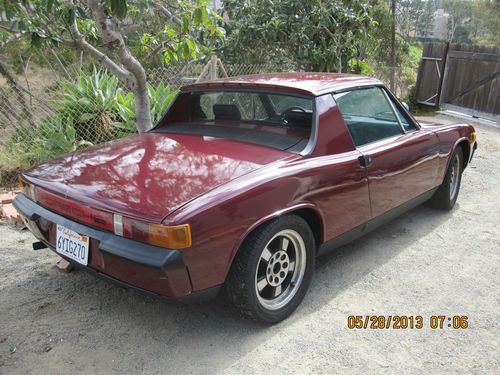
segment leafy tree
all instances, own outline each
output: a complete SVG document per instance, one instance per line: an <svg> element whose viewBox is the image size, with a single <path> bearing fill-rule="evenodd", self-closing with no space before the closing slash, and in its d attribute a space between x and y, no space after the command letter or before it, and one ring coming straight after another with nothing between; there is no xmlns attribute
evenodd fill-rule
<svg viewBox="0 0 500 375"><path fill-rule="evenodd" d="M498 47L500 44L500 1L496 0L442 0L442 7L450 14L449 25L449 41L457 43L471 43L493 47Z"/></svg>
<svg viewBox="0 0 500 375"><path fill-rule="evenodd" d="M427 0L416 21L416 31L419 36L428 37L433 27L434 23L434 14L436 10L435 2L431 0Z"/></svg>
<svg viewBox="0 0 500 375"><path fill-rule="evenodd" d="M500 1L496 0L475 0L472 15L476 21L477 29L472 37L473 43L493 47L500 47Z"/></svg>
<svg viewBox="0 0 500 375"><path fill-rule="evenodd" d="M176 0L165 1L159 0L4 0L0 5L0 12L9 21L7 25L1 24L4 43L14 42L20 38L30 38L32 47L39 47L45 44L51 47L63 45L82 50L123 82L126 87L135 94L136 129L140 132L148 130L152 125L146 75L142 64L132 53L127 41L128 37L126 30L135 28L141 42L143 50L163 54L165 62L182 59L196 58L205 50L205 46L215 43L223 37L222 30L217 26L218 17L213 11L209 0L180 1ZM147 33L141 30L152 26L150 20L154 22L153 33ZM143 15L152 12L156 15L149 19ZM139 28L134 22L141 21Z"/></svg>
<svg viewBox="0 0 500 375"><path fill-rule="evenodd" d="M260 63L264 61L291 61L300 67L320 71L342 71L347 62L357 51L359 44L371 23L366 1L357 0L325 1L318 0L307 2L296 0L256 0L251 2L244 0L225 0L224 5L224 12L226 16L225 28L227 32L227 42L223 53L236 61L251 63Z"/></svg>

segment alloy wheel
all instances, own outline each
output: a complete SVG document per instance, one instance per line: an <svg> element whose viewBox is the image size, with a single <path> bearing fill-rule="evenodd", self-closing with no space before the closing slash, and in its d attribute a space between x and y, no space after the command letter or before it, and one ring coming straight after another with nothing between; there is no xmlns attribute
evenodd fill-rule
<svg viewBox="0 0 500 375"><path fill-rule="evenodd" d="M452 162L450 176L450 200L453 200L457 194L459 181L460 167L460 159L458 154L456 154Z"/></svg>
<svg viewBox="0 0 500 375"><path fill-rule="evenodd" d="M274 235L264 248L258 262L255 277L255 286L257 297L262 306L270 310L276 310L281 308L290 302L295 295L303 279L306 267L306 251L304 241L300 235L294 230L287 229L281 231Z"/></svg>

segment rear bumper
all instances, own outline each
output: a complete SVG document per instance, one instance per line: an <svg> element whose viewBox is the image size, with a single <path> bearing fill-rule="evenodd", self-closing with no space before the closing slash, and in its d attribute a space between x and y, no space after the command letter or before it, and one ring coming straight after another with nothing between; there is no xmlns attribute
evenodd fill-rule
<svg viewBox="0 0 500 375"><path fill-rule="evenodd" d="M88 267L82 265L56 252L52 246L49 246L50 249L69 262L75 267L113 284L123 288L132 290L146 296L157 299L172 304L177 305L193 303L207 301L215 299L218 295L221 289L221 285L194 292L184 296L176 297L171 297L155 293L135 286L114 278Z"/></svg>
<svg viewBox="0 0 500 375"><path fill-rule="evenodd" d="M32 201L22 194L19 194L14 200L13 205L24 218L30 221L34 222L42 218L52 223L61 225L80 234L88 236L99 241L99 251L104 252L147 266L160 269L177 266L184 267L181 255L179 251L166 249L153 246L118 236L112 233L102 231L77 223L46 209ZM38 239L44 240L43 237ZM34 233L37 238L37 233Z"/></svg>
<svg viewBox="0 0 500 375"><path fill-rule="evenodd" d="M189 276L180 251L153 246L118 236L112 233L101 231L73 221L41 206L29 199L23 194L18 194L12 203L22 217L26 225L35 236L55 252L55 228L57 224L61 225L78 233L90 237L89 261L87 267L57 253L77 267L121 286L131 288L148 295L165 297L176 302L186 302L200 300L204 300L215 297L220 287L211 288L193 293Z"/></svg>
<svg viewBox="0 0 500 375"><path fill-rule="evenodd" d="M471 144L471 148L470 157L468 163L472 162L473 157L478 146L477 142L473 142L475 143L472 145Z"/></svg>

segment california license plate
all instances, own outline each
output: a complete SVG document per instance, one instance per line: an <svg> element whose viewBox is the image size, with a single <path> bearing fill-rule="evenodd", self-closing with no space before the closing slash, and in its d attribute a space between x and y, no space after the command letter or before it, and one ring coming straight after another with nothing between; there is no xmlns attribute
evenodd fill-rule
<svg viewBox="0 0 500 375"><path fill-rule="evenodd" d="M62 255L74 260L80 264L87 265L88 261L89 236L81 235L71 230L60 225L57 225L56 247L56 251Z"/></svg>

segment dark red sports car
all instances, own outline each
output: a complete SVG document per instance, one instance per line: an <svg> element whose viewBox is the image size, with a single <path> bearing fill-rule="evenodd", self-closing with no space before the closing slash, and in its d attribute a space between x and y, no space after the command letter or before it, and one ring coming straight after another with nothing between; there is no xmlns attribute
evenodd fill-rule
<svg viewBox="0 0 500 375"><path fill-rule="evenodd" d="M194 84L183 87L162 121L151 131L102 146L68 154L31 169L22 176L23 192L13 201L28 227L39 240L33 248L49 247L67 260L99 276L157 295L177 300L190 300L215 297L223 286L227 296L244 315L265 322L277 322L287 317L299 305L310 284L316 256L355 239L411 208L428 200L437 208L452 209L458 196L462 172L470 161L476 146L475 128L462 124L445 126L417 121L380 81L367 77L339 74L302 73L247 76Z"/></svg>

